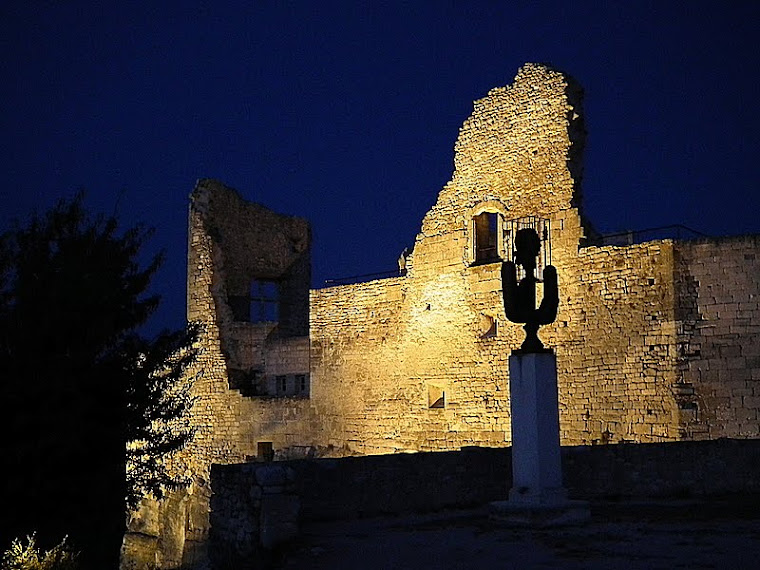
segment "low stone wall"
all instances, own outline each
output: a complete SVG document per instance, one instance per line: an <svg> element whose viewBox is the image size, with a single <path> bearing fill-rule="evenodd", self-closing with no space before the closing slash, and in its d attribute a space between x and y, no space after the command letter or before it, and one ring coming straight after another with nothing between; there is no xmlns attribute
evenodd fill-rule
<svg viewBox="0 0 760 570"><path fill-rule="evenodd" d="M214 489L210 504L210 541L209 556L214 568L240 568L256 567L254 563L267 551L295 537L298 531L300 500L296 493L295 470L284 464L254 464L212 467L212 477Z"/></svg>
<svg viewBox="0 0 760 570"><path fill-rule="evenodd" d="M298 522L345 519L475 506L506 498L511 482L511 448L466 448L456 452L419 453L229 465L216 465L212 467L211 557L229 564L248 561L296 535ZM712 441L567 447L562 449L564 480L571 497L582 499L652 498L718 495L737 493L760 493L760 440L721 440Z"/></svg>
<svg viewBox="0 0 760 570"><path fill-rule="evenodd" d="M692 496L713 496L740 493L760 493L760 440L719 439L710 441L662 443L641 445L635 444L563 448L563 467L565 484L572 497L591 499L633 498L662 498Z"/></svg>
<svg viewBox="0 0 760 570"><path fill-rule="evenodd" d="M435 452L368 456L314 460L300 460L289 462L296 474L298 492L302 499L302 520L346 519L395 513L435 511L440 509L472 506L505 496L508 489L507 473L511 471L511 448L477 448L473 447L454 452Z"/></svg>

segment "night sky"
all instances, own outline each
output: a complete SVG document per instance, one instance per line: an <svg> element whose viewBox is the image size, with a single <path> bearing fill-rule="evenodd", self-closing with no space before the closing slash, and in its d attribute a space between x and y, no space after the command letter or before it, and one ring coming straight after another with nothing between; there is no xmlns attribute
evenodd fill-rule
<svg viewBox="0 0 760 570"><path fill-rule="evenodd" d="M34 209L42 210L83 188L93 210L117 214L126 227L142 222L157 229L150 247L166 249L167 260L154 285L165 300L152 325L178 327L184 320L187 205L196 178L214 177L276 211L310 218L314 232L313 283L319 287L326 279L395 269L400 250L413 243L422 219L453 172L453 143L476 98L511 82L520 66L527 61L548 63L574 76L584 87L588 136L583 185L586 211L598 229L607 232L680 223L712 235L760 232L758 181L760 76L759 2L423 2L93 2L29 0L3 3L0 9L2 173L2 228Z"/></svg>

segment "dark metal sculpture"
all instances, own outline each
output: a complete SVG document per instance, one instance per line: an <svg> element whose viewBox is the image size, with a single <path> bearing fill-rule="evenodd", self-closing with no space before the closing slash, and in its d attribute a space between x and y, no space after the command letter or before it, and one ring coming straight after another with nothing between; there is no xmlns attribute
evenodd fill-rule
<svg viewBox="0 0 760 570"><path fill-rule="evenodd" d="M536 231L531 228L522 228L515 234L515 262L507 261L502 264L502 281L503 295L506 317L512 322L523 323L526 337L520 349L514 352L524 354L550 352L543 345L537 334L539 327L551 323L555 320L559 303L557 273L553 265L548 265L543 272L543 282L535 276L536 260L541 248L541 241ZM544 295L540 305L536 309L536 283L544 283ZM516 263L525 269L525 277L517 282Z"/></svg>

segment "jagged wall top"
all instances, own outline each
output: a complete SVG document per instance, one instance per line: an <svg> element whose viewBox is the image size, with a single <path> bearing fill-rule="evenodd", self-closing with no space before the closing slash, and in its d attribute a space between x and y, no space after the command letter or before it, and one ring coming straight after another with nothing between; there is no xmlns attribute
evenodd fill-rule
<svg viewBox="0 0 760 570"><path fill-rule="evenodd" d="M199 179L191 195L191 211L200 214L205 231L224 253L225 271L229 287L233 288L235 294L247 294L252 276L263 279L280 279L297 258L308 254L311 241L311 233L308 221L297 217L278 214L258 203L246 201L237 191L213 179Z"/></svg>
<svg viewBox="0 0 760 570"><path fill-rule="evenodd" d="M475 101L473 113L461 127L455 147L455 169L451 180L440 193L438 201L423 221L423 233L429 235L438 233L453 220L445 218L489 200L501 202L513 217L536 215L548 217L553 213L580 205L581 156L585 134L581 111L582 90L569 76L543 65L529 63L520 68L512 85L492 89L484 98Z"/></svg>

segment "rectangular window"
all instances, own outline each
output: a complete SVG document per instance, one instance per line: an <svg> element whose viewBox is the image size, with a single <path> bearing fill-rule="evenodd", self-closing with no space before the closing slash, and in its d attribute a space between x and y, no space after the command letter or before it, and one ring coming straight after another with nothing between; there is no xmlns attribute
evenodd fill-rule
<svg viewBox="0 0 760 570"><path fill-rule="evenodd" d="M506 258L515 261L516 239L517 234L522 230L527 229L532 229L538 234L541 243L536 266L536 274L539 278L543 275L543 271L547 266L551 264L551 231L550 220L532 216L525 217L501 222L504 227L504 254ZM518 265L517 272L517 276L518 280L522 279L525 275L522 267Z"/></svg>
<svg viewBox="0 0 760 570"><path fill-rule="evenodd" d="M257 456L260 461L271 462L274 458L273 442L258 442L257 447Z"/></svg>
<svg viewBox="0 0 760 570"><path fill-rule="evenodd" d="M475 263L484 263L495 262L500 260L498 248L498 222L499 214L490 212L483 212L474 217L473 221L474 225L475 247Z"/></svg>
<svg viewBox="0 0 760 570"><path fill-rule="evenodd" d="M287 393L287 375L277 375L276 378L276 388L278 394L283 395Z"/></svg>
<svg viewBox="0 0 760 570"><path fill-rule="evenodd" d="M295 376L296 389L298 393L303 395L307 395L309 390L308 381L308 376L304 374L300 374Z"/></svg>
<svg viewBox="0 0 760 570"><path fill-rule="evenodd" d="M279 284L274 281L270 281L255 279L251 282L250 297L250 322L258 323L279 321Z"/></svg>

